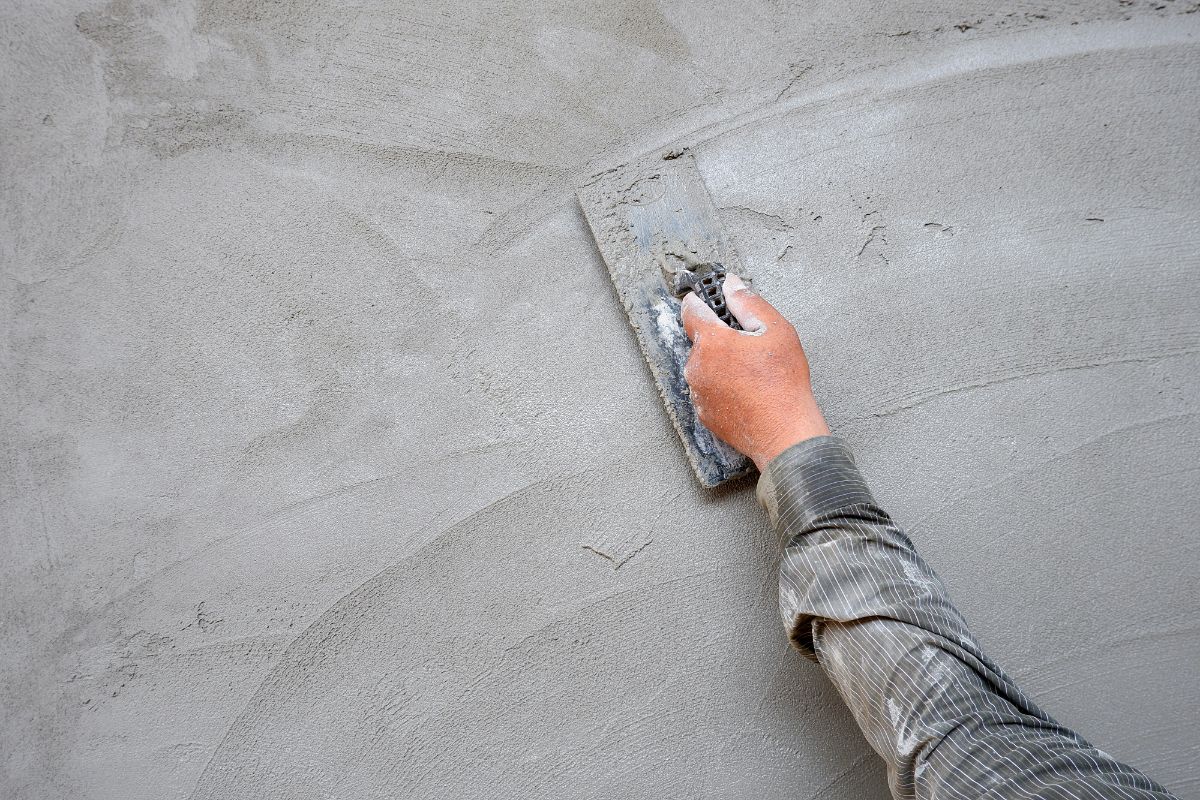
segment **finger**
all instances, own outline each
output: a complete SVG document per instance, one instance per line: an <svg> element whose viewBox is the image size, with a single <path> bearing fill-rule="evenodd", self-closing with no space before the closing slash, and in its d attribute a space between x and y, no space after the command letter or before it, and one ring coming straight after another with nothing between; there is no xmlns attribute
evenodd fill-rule
<svg viewBox="0 0 1200 800"><path fill-rule="evenodd" d="M712 334L721 330L727 331L731 330L695 293L689 292L684 298L682 305L681 319L685 331L690 340L696 341L697 337L706 333Z"/></svg>
<svg viewBox="0 0 1200 800"><path fill-rule="evenodd" d="M771 304L748 288L739 276L728 274L723 284L723 289L728 308L745 331L753 333L761 332L783 318Z"/></svg>

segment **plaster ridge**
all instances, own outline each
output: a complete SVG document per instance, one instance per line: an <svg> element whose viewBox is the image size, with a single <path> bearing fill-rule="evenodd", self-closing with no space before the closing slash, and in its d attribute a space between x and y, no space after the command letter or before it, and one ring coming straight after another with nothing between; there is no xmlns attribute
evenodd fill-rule
<svg viewBox="0 0 1200 800"><path fill-rule="evenodd" d="M666 148L683 144L694 147L759 122L788 115L798 110L873 90L886 92L933 83L953 76L1078 55L1121 50L1140 50L1190 43L1200 37L1200 20L1173 17L1112 22L1083 23L1071 26L1052 26L984 36L944 48L931 55L899 61L859 73L811 91L759 106L730 118L684 132L674 131L665 133L651 146L634 148L624 143L605 151L587 165L585 172L589 174L618 159L628 160Z"/></svg>
<svg viewBox="0 0 1200 800"><path fill-rule="evenodd" d="M953 76L1078 55L1121 50L1141 50L1193 42L1200 34L1200 20L1173 18L1092 23L1031 29L1020 32L989 35L943 49L933 55L896 62L853 75L816 90L759 105L734 116L684 131L670 130L660 135L649 148L638 144L636 137L622 141L581 163L577 172L552 178L544 188L512 210L498 215L476 243L489 252L502 252L568 203L572 187L616 163L623 163L654 152L684 145L692 148L759 123L874 89L885 92L929 84ZM1028 57L1014 59L1013 51Z"/></svg>
<svg viewBox="0 0 1200 800"><path fill-rule="evenodd" d="M910 403L887 410L849 418L840 423L844 425L869 419L883 419L910 410L947 395L1018 381L1028 378L1101 367L1135 363L1153 363L1159 361L1193 355L1200 353L1196 348L1150 356L1140 356L1094 361L1076 364L1049 365L1045 368L1019 372L1015 374L1002 376L992 379L955 386L921 397Z"/></svg>

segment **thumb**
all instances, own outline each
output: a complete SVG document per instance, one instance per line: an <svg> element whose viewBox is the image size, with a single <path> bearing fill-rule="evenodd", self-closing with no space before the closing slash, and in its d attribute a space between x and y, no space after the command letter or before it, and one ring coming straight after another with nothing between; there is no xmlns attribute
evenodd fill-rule
<svg viewBox="0 0 1200 800"><path fill-rule="evenodd" d="M783 320L782 316L770 303L747 287L740 277L729 273L723 284L723 290L728 308L745 331L751 333L759 333Z"/></svg>
<svg viewBox="0 0 1200 800"><path fill-rule="evenodd" d="M689 292L684 298L682 304L681 320L685 331L689 339L695 342L702 333L713 333L718 329L731 330L694 292Z"/></svg>

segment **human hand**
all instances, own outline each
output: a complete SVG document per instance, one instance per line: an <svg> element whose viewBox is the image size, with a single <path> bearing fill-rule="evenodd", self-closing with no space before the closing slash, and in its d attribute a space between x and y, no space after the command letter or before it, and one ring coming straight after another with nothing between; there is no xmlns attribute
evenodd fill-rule
<svg viewBox="0 0 1200 800"><path fill-rule="evenodd" d="M720 320L693 292L685 296L682 305L682 324L693 345L684 373L699 420L722 440L753 460L761 473L778 454L802 440L830 433L811 389L808 361L794 328L772 305L746 287L736 275L728 275L723 285L727 306L744 330L735 331Z"/></svg>

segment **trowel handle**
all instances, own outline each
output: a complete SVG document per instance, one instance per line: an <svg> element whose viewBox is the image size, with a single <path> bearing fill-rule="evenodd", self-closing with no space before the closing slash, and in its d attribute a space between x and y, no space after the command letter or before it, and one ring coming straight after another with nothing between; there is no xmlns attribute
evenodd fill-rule
<svg viewBox="0 0 1200 800"><path fill-rule="evenodd" d="M706 262L693 266L680 275L676 287L676 294L681 295L689 291L695 292L708 307L724 322L734 330L742 330L740 325L729 310L725 300L722 284L727 274L722 264L715 262Z"/></svg>

